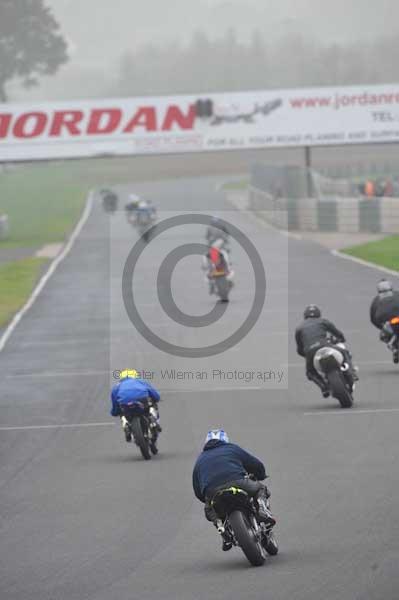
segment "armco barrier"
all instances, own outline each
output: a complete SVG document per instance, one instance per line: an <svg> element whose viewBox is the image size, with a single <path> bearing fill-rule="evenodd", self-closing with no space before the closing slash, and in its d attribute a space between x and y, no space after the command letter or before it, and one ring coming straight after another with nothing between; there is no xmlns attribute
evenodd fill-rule
<svg viewBox="0 0 399 600"><path fill-rule="evenodd" d="M341 197L325 199L305 198L286 198L274 196L270 192L266 192L251 185L249 189L249 208L257 212L266 220L273 225L282 229L307 231L343 232L347 233L358 232L388 233L395 234L399 233L399 198L389 198L385 197L368 199L362 198L349 198Z"/></svg>

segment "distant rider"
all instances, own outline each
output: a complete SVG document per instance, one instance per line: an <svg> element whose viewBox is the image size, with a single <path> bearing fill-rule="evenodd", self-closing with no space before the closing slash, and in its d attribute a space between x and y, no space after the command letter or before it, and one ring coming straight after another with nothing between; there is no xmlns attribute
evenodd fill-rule
<svg viewBox="0 0 399 600"><path fill-rule="evenodd" d="M147 381L139 378L139 373L133 369L127 369L120 372L119 381L112 389L111 396L112 407L110 413L114 417L121 417L121 422L125 435L126 441L131 443L131 432L128 424L129 412L129 404L140 402L144 405L146 412L156 420L158 432L162 431L159 420L158 402L160 401L160 395L157 390L150 385Z"/></svg>
<svg viewBox="0 0 399 600"><path fill-rule="evenodd" d="M138 227L141 232L144 228L148 228L156 219L156 210L150 201L140 199L138 203L134 212L135 222L130 221Z"/></svg>
<svg viewBox="0 0 399 600"><path fill-rule="evenodd" d="M203 268L207 273L207 277L209 281L209 293L212 294L215 292L215 285L214 281L216 277L222 275L229 276L231 273L231 266L228 253L224 247L224 240L219 237L209 248L206 254L203 258Z"/></svg>
<svg viewBox="0 0 399 600"><path fill-rule="evenodd" d="M315 305L310 305L305 308L304 315L304 320L296 329L295 336L297 347L297 353L306 359L306 372L307 378L317 384L321 390L324 397L330 396L328 385L314 367L313 360L316 353L320 348L330 345L334 345L334 342L345 343L345 336L332 322L322 317L320 309ZM353 379L358 380L356 370L352 364L352 356L346 348L344 351L345 359L349 365ZM331 342L331 335L335 339Z"/></svg>
<svg viewBox="0 0 399 600"><path fill-rule="evenodd" d="M377 296L374 298L370 307L370 320L374 326L381 330L380 338L384 343L389 343L393 334L389 327L383 327L396 317L399 317L399 291L394 290L392 282L383 278L377 285ZM395 364L399 363L399 351L396 347L393 351L393 359Z"/></svg>
<svg viewBox="0 0 399 600"><path fill-rule="evenodd" d="M104 210L108 212L113 212L117 210L118 204L118 198L117 194L113 191L109 189L101 189L100 193L102 197L102 201Z"/></svg>
<svg viewBox="0 0 399 600"><path fill-rule="evenodd" d="M205 504L205 517L217 526L218 517L211 504L212 500L217 492L227 487L233 486L241 488L257 501L259 519L271 528L277 523L268 507L268 500L270 493L266 486L260 482L267 478L264 464L258 459L237 445L230 443L227 435L223 429L216 429L208 432L203 450L199 456L194 467L192 479L195 496ZM230 550L232 546L231 542L223 539L223 551ZM248 475L253 475L257 481L248 478Z"/></svg>
<svg viewBox="0 0 399 600"><path fill-rule="evenodd" d="M126 216L129 222L133 224L135 220L137 211L138 210L138 206L140 202L140 197L135 194L129 194L129 201L125 206Z"/></svg>

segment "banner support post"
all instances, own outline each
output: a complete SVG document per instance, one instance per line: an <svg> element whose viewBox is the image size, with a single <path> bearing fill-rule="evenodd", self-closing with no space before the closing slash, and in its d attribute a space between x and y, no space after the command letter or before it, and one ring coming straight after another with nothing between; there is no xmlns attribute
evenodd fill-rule
<svg viewBox="0 0 399 600"><path fill-rule="evenodd" d="M304 149L305 153L305 157L306 179L306 185L307 195L309 199L313 196L313 189L311 171L312 166L311 157L311 147L306 145Z"/></svg>

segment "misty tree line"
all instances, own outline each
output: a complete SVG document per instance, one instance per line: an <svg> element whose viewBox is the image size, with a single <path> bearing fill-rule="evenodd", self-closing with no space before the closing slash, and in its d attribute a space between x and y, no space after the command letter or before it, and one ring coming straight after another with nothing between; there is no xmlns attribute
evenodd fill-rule
<svg viewBox="0 0 399 600"><path fill-rule="evenodd" d="M328 45L316 40L317 30L313 39L300 34L290 34L272 43L259 31L255 31L249 41L240 41L235 31L229 28L222 38L210 39L205 32L196 32L189 43L182 45L177 42L166 44L153 42L140 47L134 52L126 52L115 67L114 75L107 73L107 80L101 72L100 85L96 85L95 96L160 95L164 94L195 93L312 86L387 83L399 82L399 36L388 36L368 42ZM0 102L7 101L7 84L18 79L26 87L37 85L41 76L55 74L68 60L68 46L59 24L44 0L0 0ZM98 82L98 73L92 72L92 78L87 72L86 81ZM80 71L77 64L74 71Z"/></svg>
<svg viewBox="0 0 399 600"><path fill-rule="evenodd" d="M142 46L134 53L125 53L121 58L112 87L105 90L106 94L127 96L132 95L155 95L162 94L228 91L292 87L386 83L399 81L399 37L394 36L367 43L325 45L314 40L307 39L298 34L286 36L277 43L269 44L259 31L254 32L249 42L240 42L234 30L229 30L221 39L210 40L204 32L197 32L186 46L175 43L164 45L153 43Z"/></svg>

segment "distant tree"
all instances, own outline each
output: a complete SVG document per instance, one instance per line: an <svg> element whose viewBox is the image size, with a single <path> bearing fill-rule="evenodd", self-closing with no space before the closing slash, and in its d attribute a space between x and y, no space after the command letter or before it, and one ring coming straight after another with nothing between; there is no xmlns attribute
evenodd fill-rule
<svg viewBox="0 0 399 600"><path fill-rule="evenodd" d="M59 67L68 60L67 51L67 44L59 30L59 25L48 7L44 5L44 0L0 0L0 101L7 102L6 83L10 80L16 78L22 79L24 87L30 87L38 84L37 77L41 75L50 75L56 73Z"/></svg>

